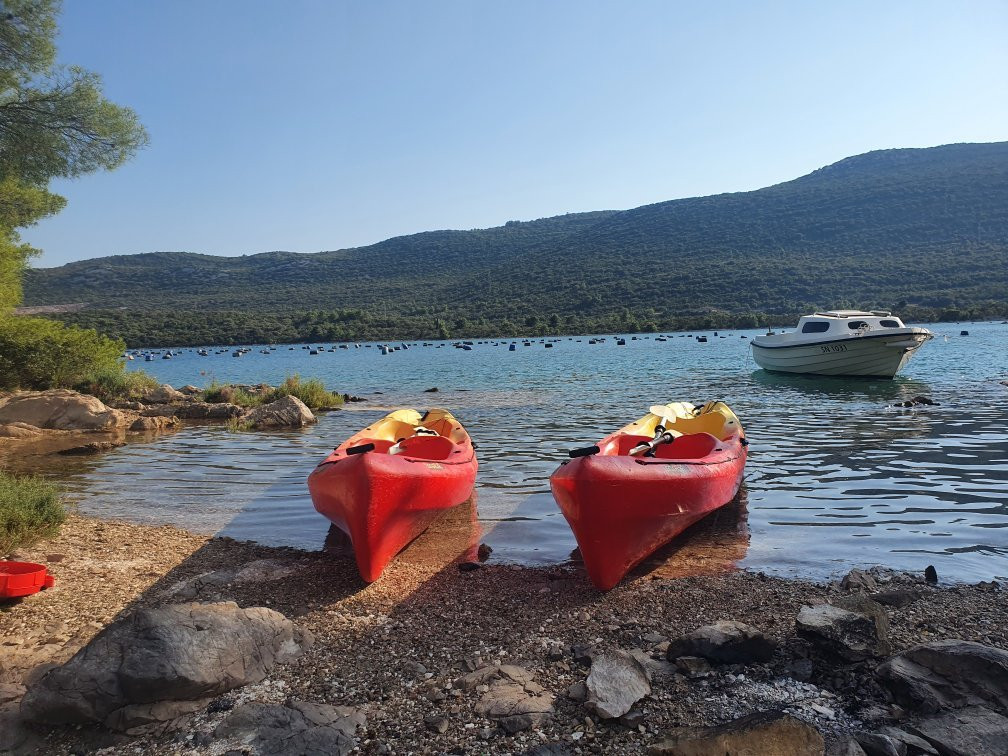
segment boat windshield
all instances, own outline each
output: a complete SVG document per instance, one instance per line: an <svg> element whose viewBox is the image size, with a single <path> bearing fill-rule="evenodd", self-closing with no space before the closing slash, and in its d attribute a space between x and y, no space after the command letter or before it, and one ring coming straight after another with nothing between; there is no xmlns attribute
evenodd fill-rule
<svg viewBox="0 0 1008 756"><path fill-rule="evenodd" d="M820 333L828 331L830 327L830 323L827 321L806 321L802 328L802 333Z"/></svg>

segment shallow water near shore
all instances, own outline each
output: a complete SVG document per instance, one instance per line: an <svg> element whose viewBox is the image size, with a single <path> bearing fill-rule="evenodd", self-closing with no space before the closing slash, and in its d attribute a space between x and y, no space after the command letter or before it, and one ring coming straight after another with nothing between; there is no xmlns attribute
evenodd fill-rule
<svg viewBox="0 0 1008 756"><path fill-rule="evenodd" d="M641 414L654 402L724 400L738 413L751 443L743 490L734 504L686 533L648 563L649 570L681 572L744 568L791 576L822 578L874 563L916 572L933 563L942 579L974 581L1008 576L1008 388L998 382L1008 379L1008 324L930 325L936 334L895 380L831 379L772 375L756 368L747 342L757 331L706 332L708 343L698 343L693 334L641 335L619 347L614 336L592 346L588 337L560 338L548 350L540 339L509 352L510 339L479 342L469 351L410 342L410 348L384 355L373 345L311 354L299 345L233 358L230 351L203 357L190 348L168 360L129 363L175 386L210 382L277 383L290 373L320 378L331 388L367 399L321 416L319 424L303 430L237 434L219 426L194 426L89 458L39 457L37 469L62 481L83 513L179 526L269 544L321 549L329 523L313 511L305 483L308 473L339 441L396 406L446 406L461 419L478 445L480 468L475 494L479 515L477 539L493 547L492 560L537 565L576 561L575 541L549 492L548 477L572 447L586 445ZM892 406L918 396L930 397L939 405Z"/></svg>

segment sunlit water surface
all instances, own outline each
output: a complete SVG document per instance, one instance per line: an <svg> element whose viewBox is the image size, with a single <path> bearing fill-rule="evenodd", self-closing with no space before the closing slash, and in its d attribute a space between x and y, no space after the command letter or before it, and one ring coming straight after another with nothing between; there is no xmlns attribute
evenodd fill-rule
<svg viewBox="0 0 1008 756"><path fill-rule="evenodd" d="M46 472L62 480L84 513L173 525L276 545L321 549L330 525L311 506L305 481L313 466L344 438L397 406L446 406L461 419L478 445L480 468L476 491L481 539L493 548L492 560L544 565L569 561L576 544L549 491L548 478L570 448L586 445L641 414L654 402L725 400L740 417L751 442L744 486L737 501L677 540L666 553L699 553L699 562L815 578L836 575L852 567L876 564L917 571L933 563L944 579L975 580L1008 577L1008 386L1008 324L932 325L936 334L895 380L825 379L771 375L757 368L748 350L754 331L707 333L707 344L677 333L660 342L653 335L589 345L588 337L559 339L549 350L538 340L509 352L507 340L478 343L470 351L411 343L410 348L382 356L375 345L311 354L299 345L262 354L257 349L237 359L228 352L201 357L192 348L172 358L129 363L177 387L210 382L277 383L289 374L321 378L329 387L368 399L320 417L319 424L302 430L239 434L218 426L195 426L88 458L61 457L57 469L46 463ZM922 395L940 403L899 409L894 404Z"/></svg>

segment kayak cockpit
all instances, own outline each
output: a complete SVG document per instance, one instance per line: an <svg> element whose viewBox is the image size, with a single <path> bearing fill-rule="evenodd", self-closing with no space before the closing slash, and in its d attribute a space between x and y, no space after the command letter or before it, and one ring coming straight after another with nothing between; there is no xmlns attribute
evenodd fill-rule
<svg viewBox="0 0 1008 756"><path fill-rule="evenodd" d="M710 433L700 432L674 437L672 441L655 447L648 459L679 460L695 460L707 457L717 450L721 441ZM610 441L600 446L600 455L630 455L631 450L652 441L652 437L623 433L612 436Z"/></svg>
<svg viewBox="0 0 1008 756"><path fill-rule="evenodd" d="M450 462L462 461L472 457L472 445L468 435L451 413L442 409L432 409L422 414L413 409L403 409L395 411L364 429L336 448L322 464L329 464L362 454L400 456L407 459Z"/></svg>

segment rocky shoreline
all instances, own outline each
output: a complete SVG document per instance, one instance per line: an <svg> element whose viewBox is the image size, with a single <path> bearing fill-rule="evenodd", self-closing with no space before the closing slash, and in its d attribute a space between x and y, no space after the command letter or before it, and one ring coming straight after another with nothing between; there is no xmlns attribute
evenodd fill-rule
<svg viewBox="0 0 1008 756"><path fill-rule="evenodd" d="M36 457L49 454L92 454L105 451L133 440L149 440L156 435L177 430L187 424L200 423L234 424L243 430L254 430L304 426L317 422L315 414L297 397L288 396L251 408L228 402L207 402L200 399L201 390L191 385L178 390L165 383L137 401L115 401L107 405L96 397L67 389L17 392L0 396L0 462L16 453L22 457ZM273 388L268 386L237 386L250 392ZM358 397L348 397L348 401L359 401ZM336 408L323 408L319 412Z"/></svg>
<svg viewBox="0 0 1008 756"><path fill-rule="evenodd" d="M0 751L70 753L527 753L737 753L741 741L764 752L851 754L1006 753L1008 741L1008 593L997 583L951 586L877 568L827 585L742 572L671 579L642 572L607 594L598 593L576 567L529 568L480 562L452 518L469 517L461 506L405 550L375 584L363 585L344 546L318 553L273 548L157 527L71 516L59 537L16 555L51 565L56 587L0 609ZM220 659L222 643L198 644L220 631L233 658ZM180 649L198 649L162 665L148 663Z"/></svg>

